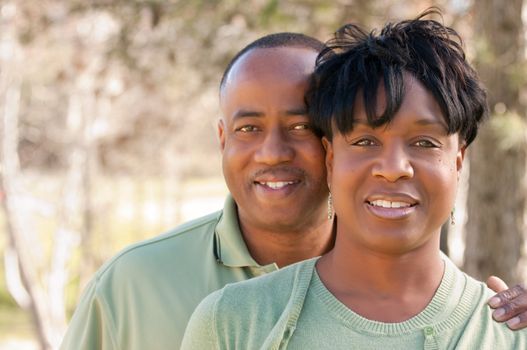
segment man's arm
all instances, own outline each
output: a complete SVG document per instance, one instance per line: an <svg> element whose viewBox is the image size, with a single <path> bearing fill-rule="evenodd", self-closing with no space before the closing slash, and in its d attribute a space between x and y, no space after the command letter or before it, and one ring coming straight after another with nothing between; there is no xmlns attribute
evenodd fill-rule
<svg viewBox="0 0 527 350"><path fill-rule="evenodd" d="M106 350L117 349L113 324L109 320L106 308L106 304L98 298L96 288L96 282L94 278L86 288L79 302L60 347L60 350Z"/></svg>
<svg viewBox="0 0 527 350"><path fill-rule="evenodd" d="M497 321L507 323L508 327L514 330L518 330L527 327L527 290L524 284L519 284L509 289L505 282L495 276L490 276L487 281L487 286L498 294L489 299L489 306L495 310L493 313L493 318Z"/></svg>

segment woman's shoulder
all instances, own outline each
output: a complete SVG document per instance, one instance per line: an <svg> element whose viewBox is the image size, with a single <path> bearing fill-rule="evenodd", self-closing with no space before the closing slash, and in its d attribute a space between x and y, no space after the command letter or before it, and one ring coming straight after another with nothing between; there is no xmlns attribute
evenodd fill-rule
<svg viewBox="0 0 527 350"><path fill-rule="evenodd" d="M221 296L217 296L219 303L227 305L233 304L238 306L246 302L252 306L259 304L265 307L266 300L272 300L274 305L278 300L285 304L290 297L294 288L298 288L298 286L309 284L317 258L314 258L293 264L271 273L244 281L234 283L226 285L221 291ZM256 299L263 303L255 303Z"/></svg>
<svg viewBox="0 0 527 350"><path fill-rule="evenodd" d="M496 293L488 288L485 283L477 280L465 273L457 269L457 274L460 278L456 279L456 287L464 289L460 299L454 301L458 304L455 310L447 321L440 325L454 333L450 338L450 342L456 344L456 348L471 349L485 349L489 348L498 349L527 349L527 330L513 331L507 327L505 323L496 322L492 316L493 310L488 304L488 299Z"/></svg>
<svg viewBox="0 0 527 350"><path fill-rule="evenodd" d="M263 344L266 338L282 316L287 313L299 298L303 298L302 290L308 288L316 260L314 258L284 268L275 272L248 280L227 285L223 288L211 294L202 301L195 310L185 334L184 344L196 344L192 342L199 340L199 345L223 344L234 340L245 347L251 348L250 344ZM210 338L207 344L203 344L204 338Z"/></svg>

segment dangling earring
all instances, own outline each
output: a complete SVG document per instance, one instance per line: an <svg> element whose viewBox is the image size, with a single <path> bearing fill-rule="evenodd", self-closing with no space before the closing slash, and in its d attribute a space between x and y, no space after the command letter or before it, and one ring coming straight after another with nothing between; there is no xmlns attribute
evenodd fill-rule
<svg viewBox="0 0 527 350"><path fill-rule="evenodd" d="M455 224L455 207L451 210L450 219L450 223L453 227Z"/></svg>
<svg viewBox="0 0 527 350"><path fill-rule="evenodd" d="M333 205L332 201L332 197L331 192L329 192L328 199L327 204L328 202L328 213L327 211L328 216L328 220L332 220L334 215Z"/></svg>

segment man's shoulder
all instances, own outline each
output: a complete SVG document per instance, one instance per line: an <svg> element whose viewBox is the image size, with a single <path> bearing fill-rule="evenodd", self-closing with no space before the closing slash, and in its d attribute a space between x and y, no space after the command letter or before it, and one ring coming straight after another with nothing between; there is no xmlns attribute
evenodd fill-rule
<svg viewBox="0 0 527 350"><path fill-rule="evenodd" d="M125 248L114 256L101 267L96 274L95 279L100 280L112 276L117 272L121 275L126 276L127 271L136 274L142 270L156 268L156 266L178 266L178 261L183 262L187 265L189 258L203 256L203 252L208 248L207 242L212 243L216 226L222 215L222 210L204 216L184 223L158 236L135 243Z"/></svg>

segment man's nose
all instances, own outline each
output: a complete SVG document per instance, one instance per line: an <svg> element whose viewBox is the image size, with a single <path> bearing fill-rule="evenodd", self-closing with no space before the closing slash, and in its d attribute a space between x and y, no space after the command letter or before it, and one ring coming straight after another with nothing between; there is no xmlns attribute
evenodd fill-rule
<svg viewBox="0 0 527 350"><path fill-rule="evenodd" d="M404 146L405 145L384 145L382 150L376 159L372 171L372 175L376 177L381 177L390 182L395 182L401 179L408 179L414 177L414 169L410 158L408 152Z"/></svg>
<svg viewBox="0 0 527 350"><path fill-rule="evenodd" d="M288 137L287 133L277 127L276 129L271 130L264 135L262 142L255 154L255 161L264 164L273 165L291 161L294 156L294 150Z"/></svg>

